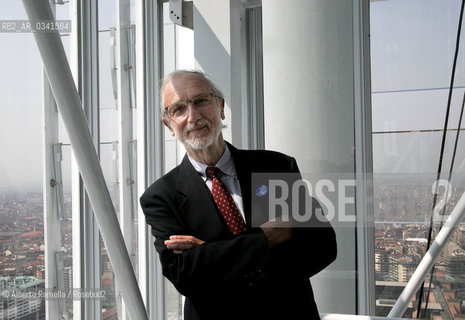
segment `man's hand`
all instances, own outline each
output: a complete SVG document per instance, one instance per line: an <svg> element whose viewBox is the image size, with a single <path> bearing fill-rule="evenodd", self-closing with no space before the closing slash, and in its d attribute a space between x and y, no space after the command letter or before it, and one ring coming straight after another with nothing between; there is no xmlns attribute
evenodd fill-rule
<svg viewBox="0 0 465 320"><path fill-rule="evenodd" d="M198 246L206 242L192 236L184 235L173 235L172 237L171 235L169 240L165 240L164 244L166 245L168 249L173 250L173 253L178 254L182 254L184 250L190 249Z"/></svg>
<svg viewBox="0 0 465 320"><path fill-rule="evenodd" d="M268 240L269 248L274 247L274 246L287 241L292 238L292 228L290 224L284 222L279 219L273 221L269 221L265 223L260 227Z"/></svg>

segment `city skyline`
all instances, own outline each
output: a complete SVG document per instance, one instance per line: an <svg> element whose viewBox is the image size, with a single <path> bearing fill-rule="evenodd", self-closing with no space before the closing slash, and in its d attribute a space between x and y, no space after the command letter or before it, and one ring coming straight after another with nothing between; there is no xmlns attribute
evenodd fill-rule
<svg viewBox="0 0 465 320"><path fill-rule="evenodd" d="M42 193L11 192L7 193L0 192L0 272L0 280L10 283L16 278L33 277L44 279L44 242L43 202ZM377 315L385 316L408 281L425 252L427 225L415 223L406 223L402 225L375 226L375 249L376 305ZM460 319L462 310L458 302L465 298L465 226L461 226L455 232L445 251L438 260L428 314L434 315L440 319ZM71 221L64 221L62 225L63 279L65 293L72 289L72 252ZM388 221L391 215L397 215L404 206L391 205L400 202L395 199L398 195L389 188L385 188L377 194L376 199L381 204L375 212L377 216L383 215ZM106 251L102 250L103 259L102 268L102 287L113 290L114 281L110 273L111 268ZM413 190L412 194L417 194L414 204L432 200L429 196ZM414 299L404 316L412 316L416 309ZM110 298L107 311L109 316L113 313ZM168 303L175 305L177 300L173 297ZM404 207L414 209L416 205ZM72 315L72 308L70 303L69 309ZM8 290L16 289L10 286ZM0 292L6 288L0 287ZM399 195L404 191L399 190ZM386 212L381 212L384 207ZM414 211L412 216L417 216ZM69 199L69 194L65 197Z"/></svg>

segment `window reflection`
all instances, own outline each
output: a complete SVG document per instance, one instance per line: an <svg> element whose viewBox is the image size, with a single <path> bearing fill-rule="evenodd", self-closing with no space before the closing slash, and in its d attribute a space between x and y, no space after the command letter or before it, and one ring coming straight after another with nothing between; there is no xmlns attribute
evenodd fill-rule
<svg viewBox="0 0 465 320"><path fill-rule="evenodd" d="M428 232L433 203L433 184L436 179L444 122L460 7L460 0L444 2L410 0L406 1L391 0L371 2L371 43L373 149L375 222L375 243L376 315L386 316L409 280L426 251ZM428 302L428 310L425 317L439 319L458 319L464 311L465 270L458 265L465 266L465 224L463 223L454 233L449 244L437 261ZM453 91L449 128L455 129L447 132L442 171L446 180L448 175L464 89L464 73L458 71ZM465 154L461 137L450 187L451 196L446 202L444 216L449 214L465 190ZM403 317L415 317L419 299L418 292ZM457 70L463 70L465 53L461 49ZM436 221L433 227L433 240L442 224ZM438 200L444 198L445 190L439 188ZM425 306L426 293L422 299ZM425 287L429 285L429 275Z"/></svg>

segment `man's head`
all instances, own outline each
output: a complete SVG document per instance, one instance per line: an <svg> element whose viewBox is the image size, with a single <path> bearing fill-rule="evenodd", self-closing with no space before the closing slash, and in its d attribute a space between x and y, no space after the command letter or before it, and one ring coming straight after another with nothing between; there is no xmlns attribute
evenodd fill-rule
<svg viewBox="0 0 465 320"><path fill-rule="evenodd" d="M161 109L161 115L163 123L168 127L172 135L177 137L184 145L189 150L202 150L222 141L221 129L224 118L224 100L221 93L215 85L203 73L196 71L178 70L169 75L163 82L160 93Z"/></svg>

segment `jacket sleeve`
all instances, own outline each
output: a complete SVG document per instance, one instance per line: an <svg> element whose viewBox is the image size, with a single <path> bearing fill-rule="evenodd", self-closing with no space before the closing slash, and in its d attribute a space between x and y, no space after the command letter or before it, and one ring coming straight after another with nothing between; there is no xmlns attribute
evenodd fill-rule
<svg viewBox="0 0 465 320"><path fill-rule="evenodd" d="M176 208L172 207L165 197L158 195L151 195L150 197L142 196L140 200L142 208L146 216L146 221L152 228L152 234L156 237L155 246L160 258L164 275L173 283L180 293L188 297L194 296L198 297L204 293L223 290L228 286L235 286L243 284L247 279L247 275L266 263L270 258L270 251L267 240L262 231L254 229L229 239L209 241L201 245L185 251L181 254L175 254L165 246L164 241L174 234L192 235L188 227L183 225L182 221L178 220L175 212Z"/></svg>
<svg viewBox="0 0 465 320"><path fill-rule="evenodd" d="M271 260L270 264L274 270L279 270L280 273L284 273L298 277L309 278L322 270L335 260L337 253L336 238L335 233L329 222L318 222L309 227L304 228L300 227L293 228L293 236L291 240L275 247L272 251ZM320 206L315 199L314 206Z"/></svg>
<svg viewBox="0 0 465 320"><path fill-rule="evenodd" d="M168 192L162 192L163 188L154 189L141 196L140 202L148 223L152 228L152 234L156 237L155 246L160 258L164 275L171 281L180 293L188 297L197 297L214 292L220 292L231 286L237 288L242 286L251 287L269 277L276 278L308 278L320 271L332 262L336 256L336 244L334 231L328 221L315 221L311 228L294 228L292 240L270 249L266 238L261 228L252 228L239 235L220 239L213 237L205 243L189 250L185 250L182 254L175 254L165 246L164 242L172 235L196 235L183 220L178 208ZM288 158L285 165L279 167L281 171L299 173L296 161L292 158ZM313 211L319 205L314 199Z"/></svg>
<svg viewBox="0 0 465 320"><path fill-rule="evenodd" d="M281 273L285 273L294 277L301 277L308 278L316 274L322 270L335 260L337 254L336 235L330 223L321 215L316 216L315 212L322 209L317 199L311 198L312 204L312 211L311 218L302 225L293 228L293 236L291 240L272 249L270 264L272 269ZM302 178L296 162L294 158L290 158L290 166L289 171L295 174L295 178L291 179L290 183ZM300 203L300 207L306 206Z"/></svg>

